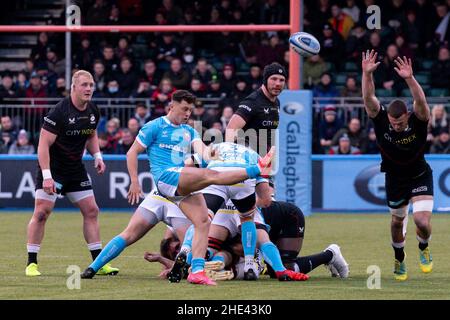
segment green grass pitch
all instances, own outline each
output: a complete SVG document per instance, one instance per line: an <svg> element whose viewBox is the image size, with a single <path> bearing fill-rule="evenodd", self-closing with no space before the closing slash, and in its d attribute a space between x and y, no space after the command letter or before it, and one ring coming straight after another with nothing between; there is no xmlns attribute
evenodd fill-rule
<svg viewBox="0 0 450 320"><path fill-rule="evenodd" d="M434 271L430 274L422 274L418 267L418 252L413 220L410 216L406 249L409 278L406 282L398 283L392 277L393 251L390 245L389 226L390 216L378 214L317 214L306 218L306 234L301 254L306 255L318 252L331 243L338 243L350 266L350 278L345 280L333 278L323 266L310 273L310 280L306 282L280 282L264 277L257 282L223 281L216 287L195 286L187 283L172 284L159 278L160 266L155 263L148 263L142 258L145 250L157 251L165 226L160 224L145 237L122 253L112 264L120 269L119 275L112 277L97 276L92 280L81 280L81 289L69 290L65 284L70 275L65 272L69 265L79 265L82 272L90 262L90 256L82 234L82 220L80 214L64 212L54 213L47 222L46 233L39 257L41 277L29 278L24 275L26 260L26 229L31 213L6 212L2 211L0 217L0 299L187 299L244 299L287 299L291 300L324 299L450 299L450 220L448 215L436 215L432 217L433 237L430 246L434 261ZM127 226L130 215L125 213L102 212L100 220L103 245ZM381 270L381 289L367 289L368 276L367 267L371 265L378 265Z"/></svg>

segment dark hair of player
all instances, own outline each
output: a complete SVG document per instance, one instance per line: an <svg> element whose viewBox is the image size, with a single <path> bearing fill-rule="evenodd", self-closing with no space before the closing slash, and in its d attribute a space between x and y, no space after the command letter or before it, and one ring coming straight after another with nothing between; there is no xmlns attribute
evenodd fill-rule
<svg viewBox="0 0 450 320"><path fill-rule="evenodd" d="M397 100L393 100L388 107L387 112L390 116L396 119L407 113L407 107L405 103L401 100L395 99Z"/></svg>
<svg viewBox="0 0 450 320"><path fill-rule="evenodd" d="M181 103L183 100L190 104L193 103L195 103L196 99L196 96L190 93L189 91L185 90L176 90L172 95L172 101L177 101L175 102Z"/></svg>

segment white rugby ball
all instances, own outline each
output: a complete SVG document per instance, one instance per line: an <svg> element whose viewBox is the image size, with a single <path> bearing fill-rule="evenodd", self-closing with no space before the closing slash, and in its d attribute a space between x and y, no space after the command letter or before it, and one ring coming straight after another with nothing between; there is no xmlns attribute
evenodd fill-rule
<svg viewBox="0 0 450 320"><path fill-rule="evenodd" d="M318 54L320 50L320 44L318 40L312 35L308 33L304 32L298 32L291 35L289 41L291 48L299 54L304 57L309 57Z"/></svg>

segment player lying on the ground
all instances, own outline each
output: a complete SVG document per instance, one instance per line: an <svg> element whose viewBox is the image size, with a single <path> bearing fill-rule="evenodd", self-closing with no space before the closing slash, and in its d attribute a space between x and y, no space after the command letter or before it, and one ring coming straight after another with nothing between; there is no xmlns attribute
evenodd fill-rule
<svg viewBox="0 0 450 320"><path fill-rule="evenodd" d="M270 218L263 223L257 223L259 248L267 264L273 267L268 270L268 274L281 280L297 280L291 270L301 272L305 274L322 265L326 265L330 270L333 276L347 278L349 274L348 265L341 253L339 246L333 244L327 247L323 252L311 256L297 257L302 245L305 227L303 214L300 209L291 203L273 201L271 207L262 209L261 214ZM210 231L210 242L210 248L216 253L206 265L207 272L214 280L228 280L232 278L243 279L242 246L240 242L239 231L240 222L237 210L230 202L226 207L219 210L213 219ZM160 262L164 268L160 276L165 276L174 263L172 259L181 244L174 234L168 233L161 243L161 253L146 253L144 257L151 262ZM255 217L255 222L262 222L259 212ZM289 247L294 249L286 255L287 250L279 249ZM270 233L266 231L265 225L270 226ZM256 268L258 273L262 268ZM223 270L224 266L230 270ZM278 217L273 220L269 217Z"/></svg>
<svg viewBox="0 0 450 320"><path fill-rule="evenodd" d="M200 154L202 158L207 160L215 157L215 151L211 148L206 147L195 130L186 124L192 112L196 97L184 90L178 90L173 93L167 116L161 117L147 123L140 131L135 141L127 154L127 165L131 182L128 194L128 199L131 204L138 203L143 194L138 178L138 154L146 151L150 162L150 170L158 190L160 194L177 204L186 217L191 221L197 230L192 241L192 271L188 277L188 282L196 284L215 285L204 273L205 256L207 247L207 238L209 227L208 213L203 195L196 192L212 184L225 185L231 185L249 178L256 178L270 166L274 153L270 153L249 166L224 173L211 170L184 166L184 160L190 153L192 148L194 152ZM105 260L113 248L120 252L126 247L126 241L119 236L109 242L110 247L103 250L99 257L100 261ZM93 278L94 263L82 274L84 278Z"/></svg>
<svg viewBox="0 0 450 320"><path fill-rule="evenodd" d="M231 186L219 185L211 185L201 190L205 199L210 216L213 216L224 203L230 199L237 209L240 218L242 233L241 232L244 253L245 265L244 280L256 280L255 268L254 261L257 238L256 235L257 231L253 219L256 209L256 196L255 192L256 184L256 179L247 179ZM216 159L206 160L201 159L194 153L190 165L196 165L210 169L222 173L229 172L241 168L245 168L257 162L261 157L254 151L244 146L233 143L226 142L214 145L217 155ZM194 229L195 226L191 226L187 236L185 238L179 254L176 258L174 267L169 274L169 281L174 282L179 282L182 278L182 272L187 262L191 244L192 234L195 234Z"/></svg>

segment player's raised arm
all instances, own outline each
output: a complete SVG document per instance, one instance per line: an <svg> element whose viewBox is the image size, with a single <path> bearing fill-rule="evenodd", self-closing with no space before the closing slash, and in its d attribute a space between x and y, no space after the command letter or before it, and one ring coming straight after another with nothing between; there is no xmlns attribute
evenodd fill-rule
<svg viewBox="0 0 450 320"><path fill-rule="evenodd" d="M131 181L128 193L128 202L132 205L139 202L140 198L144 196L139 183L138 176L138 155L147 149L141 145L136 139L133 144L129 150L126 155L127 166L128 172L130 176L130 181Z"/></svg>
<svg viewBox="0 0 450 320"><path fill-rule="evenodd" d="M376 62L377 53L373 49L372 51L362 52L362 92L365 108L370 118L374 118L378 113L380 109L380 103L375 95L375 87L373 77L373 73L381 62Z"/></svg>
<svg viewBox="0 0 450 320"><path fill-rule="evenodd" d="M407 59L404 55L403 59L398 56L394 61L397 67L393 67L400 77L401 77L405 80L409 88L411 93L414 100L414 112L419 119L423 121L428 121L430 114L430 109L426 100L425 94L422 88L413 75L413 71L412 66L411 59Z"/></svg>

